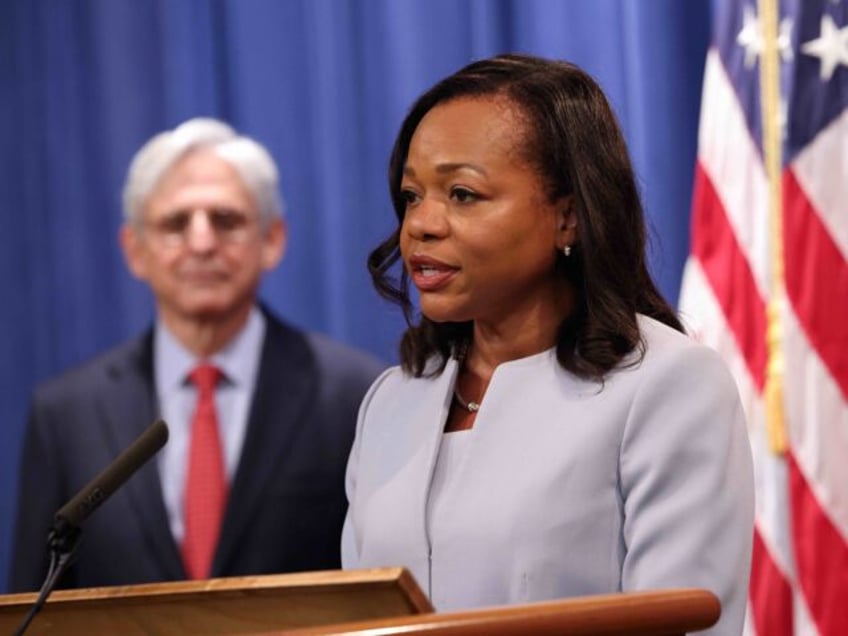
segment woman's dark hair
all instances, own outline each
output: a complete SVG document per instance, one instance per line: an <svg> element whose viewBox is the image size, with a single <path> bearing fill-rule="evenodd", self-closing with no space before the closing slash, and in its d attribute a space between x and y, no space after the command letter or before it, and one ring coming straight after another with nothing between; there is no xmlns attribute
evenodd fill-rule
<svg viewBox="0 0 848 636"><path fill-rule="evenodd" d="M683 332L679 319L655 287L645 261L646 231L641 202L626 145L614 114L600 87L590 76L573 64L512 53L474 62L436 84L415 102L402 123L392 151L389 168L390 193L400 227L368 256L368 265L375 287L381 295L402 307L408 326L400 345L402 368L416 376L440 372L451 354L470 340L473 323L436 323L424 317L415 325L407 274L404 270L397 280L389 271L400 258L399 237L406 206L400 187L410 142L419 122L435 106L461 97L504 97L521 108L528 131L523 154L540 173L551 202L569 194L577 217L578 239L569 257L558 256L557 269L575 287L575 308L560 328L557 349L559 364L580 377L600 380L628 354L642 344L636 313L642 313ZM441 364L428 368L427 361L437 355Z"/></svg>

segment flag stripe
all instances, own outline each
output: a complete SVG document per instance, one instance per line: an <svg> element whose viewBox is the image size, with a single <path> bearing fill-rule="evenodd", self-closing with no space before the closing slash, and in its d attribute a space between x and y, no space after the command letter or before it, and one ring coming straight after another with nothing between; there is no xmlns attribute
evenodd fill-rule
<svg viewBox="0 0 848 636"><path fill-rule="evenodd" d="M786 358L794 363L788 367L785 394L788 433L795 460L803 473L814 496L828 512L831 519L843 537L848 538L848 468L848 411L838 386L808 341L791 304L786 304L783 310L784 338Z"/></svg>
<svg viewBox="0 0 848 636"><path fill-rule="evenodd" d="M700 121L698 156L699 164L716 188L723 208L737 240L747 257L761 297L766 297L770 288L769 234L767 225L761 223L768 210L768 182L757 143L753 140L730 78L715 50L710 50L705 69L704 92Z"/></svg>
<svg viewBox="0 0 848 636"><path fill-rule="evenodd" d="M792 530L798 566L798 577L813 619L822 635L848 634L848 548L843 537L838 533L812 494L807 482L794 458L790 453L788 457L792 514Z"/></svg>
<svg viewBox="0 0 848 636"><path fill-rule="evenodd" d="M695 212L692 227L692 253L698 260L726 317L727 322L736 339L754 381L760 391L764 385L766 357L765 329L766 325L765 305L760 295L747 259L740 248L714 187L699 163L696 170L694 198Z"/></svg>
<svg viewBox="0 0 848 636"><path fill-rule="evenodd" d="M750 369L740 351L738 342L726 321L726 317L697 258L690 257L685 267L683 279L684 283L680 298L680 316L688 333L700 341L717 351L726 362L731 373L736 381L748 424L750 429L756 426L755 422L762 422L762 400L752 377Z"/></svg>
<svg viewBox="0 0 848 636"><path fill-rule="evenodd" d="M792 636L793 617L792 610L792 589L774 563L760 536L759 532L754 530L753 559L751 575L751 607L754 625L757 633L763 636Z"/></svg>
<svg viewBox="0 0 848 636"><path fill-rule="evenodd" d="M786 290L810 342L838 384L844 398L848 401L848 329L844 328L848 315L848 265L802 190L792 170L786 170L783 177L785 242L786 246Z"/></svg>
<svg viewBox="0 0 848 636"><path fill-rule="evenodd" d="M796 156L791 166L800 187L805 193L842 255L843 259L848 260L848 224L845 213L847 208L845 184L848 174L848 153L845 149L848 138L848 109L843 114L822 131L807 148Z"/></svg>

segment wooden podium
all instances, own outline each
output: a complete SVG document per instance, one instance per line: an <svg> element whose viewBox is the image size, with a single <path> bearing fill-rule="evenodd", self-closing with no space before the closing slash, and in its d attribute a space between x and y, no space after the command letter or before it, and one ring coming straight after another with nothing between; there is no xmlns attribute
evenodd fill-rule
<svg viewBox="0 0 848 636"><path fill-rule="evenodd" d="M257 634L301 627L402 616L433 611L431 605L410 574L401 567L369 570L312 572L280 575L254 576L55 591L27 629L26 635L90 636L94 634L115 634L121 636L148 634L176 635L181 634ZM38 595L29 593L0 596L0 635L12 634Z"/></svg>
<svg viewBox="0 0 848 636"><path fill-rule="evenodd" d="M137 635L226 634L342 634L359 635L420 634L466 636L509 634L636 635L675 635L707 628L717 620L721 609L715 596L704 590L687 589L580 597L566 600L452 613L436 614L411 575L401 567L367 570L318 572L67 590L54 592L27 630L26 635L71 636L97 634ZM34 602L37 594L14 594L0 597L0 634L11 634Z"/></svg>
<svg viewBox="0 0 848 636"><path fill-rule="evenodd" d="M677 636L711 627L720 615L720 603L713 593L700 589L675 589L670 590L589 596L553 601L460 612L422 615L285 631L291 636L314 636L320 634L332 634L338 636L387 636L391 635L418 636L563 636Z"/></svg>

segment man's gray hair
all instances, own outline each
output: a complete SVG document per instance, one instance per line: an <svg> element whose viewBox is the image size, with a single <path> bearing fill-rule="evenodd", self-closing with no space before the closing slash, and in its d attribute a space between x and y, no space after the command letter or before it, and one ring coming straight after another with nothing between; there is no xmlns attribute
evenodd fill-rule
<svg viewBox="0 0 848 636"><path fill-rule="evenodd" d="M194 118L183 123L172 130L162 132L154 136L136 153L129 167L123 193L123 208L125 221L137 224L141 222L144 205L164 176L183 158L192 152L200 150L209 150L233 167L254 199L259 209L261 225L266 228L270 221L283 215L283 206L278 187L278 171L270 154L263 146L251 138L240 135L226 123L212 118Z"/></svg>

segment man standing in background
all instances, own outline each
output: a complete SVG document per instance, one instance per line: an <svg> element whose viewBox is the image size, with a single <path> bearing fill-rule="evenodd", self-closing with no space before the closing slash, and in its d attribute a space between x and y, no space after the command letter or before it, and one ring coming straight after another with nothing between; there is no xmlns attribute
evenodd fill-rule
<svg viewBox="0 0 848 636"><path fill-rule="evenodd" d="M149 285L156 302L156 322L146 333L38 387L33 395L22 457L10 590L38 590L47 571L46 537L55 512L159 416L169 424L170 440L164 448L86 522L78 558L59 586L78 587L339 568L339 539L346 503L342 481L360 400L382 366L375 359L319 335L303 333L279 320L256 299L261 276L281 262L287 240L275 164L263 146L213 119L195 119L153 137L132 160L124 192L125 221L120 241L132 274Z"/></svg>

